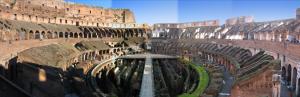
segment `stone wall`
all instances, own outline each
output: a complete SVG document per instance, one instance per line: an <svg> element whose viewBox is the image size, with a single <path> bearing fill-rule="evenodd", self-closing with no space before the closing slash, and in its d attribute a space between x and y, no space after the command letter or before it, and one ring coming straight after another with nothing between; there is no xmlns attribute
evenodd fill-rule
<svg viewBox="0 0 300 97"><path fill-rule="evenodd" d="M254 21L254 18L251 16L240 16L242 17L237 17L231 18L226 20L226 25L233 25L237 24L250 23Z"/></svg>
<svg viewBox="0 0 300 97"><path fill-rule="evenodd" d="M97 26L104 23L135 23L134 15L133 14L130 10L126 9L116 9L97 7L92 7L90 6L71 3L64 2L64 0L15 0L17 1L11 0L6 0L8 1L4 1L0 2L1 11L0 9L1 18L5 19L16 20L35 22L51 23L62 24L76 25Z"/></svg>
<svg viewBox="0 0 300 97"><path fill-rule="evenodd" d="M272 96L273 89L272 91L273 85L272 80L272 76L269 75L273 75L273 69L265 69L265 71L259 74L255 75L255 77L253 77L245 81L241 82L240 82L232 87L231 93L231 97L257 97L262 96L269 97L273 97L275 96Z"/></svg>

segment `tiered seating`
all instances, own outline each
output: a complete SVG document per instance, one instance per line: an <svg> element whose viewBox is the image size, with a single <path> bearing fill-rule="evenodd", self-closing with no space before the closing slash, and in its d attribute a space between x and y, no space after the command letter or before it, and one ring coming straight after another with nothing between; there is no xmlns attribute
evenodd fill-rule
<svg viewBox="0 0 300 97"><path fill-rule="evenodd" d="M277 35L284 33L282 32L290 31L290 33L295 33L299 32L299 27L300 23L298 22L294 19L287 19L285 20L281 20L262 22L258 22L239 24L231 25L213 26L192 27L184 28L169 28L168 33L166 30L165 34L166 37L171 38L190 39L190 38L203 39L207 39L209 38L214 39L218 38L223 39L247 39L251 40L260 38L257 36L255 36L255 34L259 34L264 35L271 32ZM267 40L266 36L261 38L264 38L259 40ZM275 37L276 39L274 40L277 40L281 37Z"/></svg>
<svg viewBox="0 0 300 97"><path fill-rule="evenodd" d="M220 91L221 87L222 89L223 73L223 68L222 70L221 66L213 64L204 64L204 68L205 66L208 72L209 72L210 80L209 86L207 88L203 95L205 95L205 97L209 95L211 95L213 97L217 96Z"/></svg>

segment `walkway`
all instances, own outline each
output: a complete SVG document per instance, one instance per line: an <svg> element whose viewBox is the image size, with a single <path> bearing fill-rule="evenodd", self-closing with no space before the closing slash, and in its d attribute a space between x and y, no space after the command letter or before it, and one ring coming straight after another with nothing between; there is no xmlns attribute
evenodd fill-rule
<svg viewBox="0 0 300 97"><path fill-rule="evenodd" d="M223 69L224 73L223 71L224 79L223 85L224 84L222 89L221 92L220 92L218 97L230 97L230 94L234 79L233 78L229 72L225 69L224 65L223 64Z"/></svg>
<svg viewBox="0 0 300 97"><path fill-rule="evenodd" d="M162 59L160 58L165 59L176 59L179 57L165 55L157 54L149 54L145 53L147 54L141 54L127 55L119 57L121 59L144 59L148 57L152 58L153 59Z"/></svg>
<svg viewBox="0 0 300 97"><path fill-rule="evenodd" d="M281 96L279 97L297 97L294 92L293 94L291 91L288 87L286 83L286 81L281 80L281 85L280 89L281 87L280 94ZM291 96L292 93L293 95Z"/></svg>
<svg viewBox="0 0 300 97"><path fill-rule="evenodd" d="M155 96L154 91L154 83L153 79L154 81L153 72L153 67L152 60L155 59L176 59L179 57L164 55L158 54L154 54L144 53L146 54L141 54L127 55L119 57L118 59L146 59L145 62L145 67L143 73L142 83L140 93L140 97L153 97Z"/></svg>
<svg viewBox="0 0 300 97"><path fill-rule="evenodd" d="M154 88L153 73L153 67L151 55L150 54L146 56L145 66L142 80L142 84L140 93L140 97L154 97Z"/></svg>

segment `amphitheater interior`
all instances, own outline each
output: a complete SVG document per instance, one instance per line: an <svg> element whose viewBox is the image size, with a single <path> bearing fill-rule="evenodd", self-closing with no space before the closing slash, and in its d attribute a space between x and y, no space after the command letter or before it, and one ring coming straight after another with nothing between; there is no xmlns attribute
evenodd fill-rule
<svg viewBox="0 0 300 97"><path fill-rule="evenodd" d="M67 2L63 0L0 0L0 97L291 97L300 97L300 74L298 74L300 59L300 31L299 8L296 12L297 16L295 18L261 22L254 22L253 16L245 16L230 18L223 24L216 20L182 23L162 23L150 25L136 23L134 13L129 9L119 9L95 7Z"/></svg>

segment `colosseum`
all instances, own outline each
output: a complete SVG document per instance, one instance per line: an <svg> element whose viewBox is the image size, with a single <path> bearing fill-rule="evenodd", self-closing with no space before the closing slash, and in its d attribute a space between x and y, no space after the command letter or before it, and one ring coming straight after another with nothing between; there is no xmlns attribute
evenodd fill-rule
<svg viewBox="0 0 300 97"><path fill-rule="evenodd" d="M135 14L129 9L121 9L98 7L75 3L71 3L63 0L0 0L0 97L300 97L300 63L300 20L300 8L295 10L295 18L270 21L256 22L253 16L244 16L228 18L223 25L219 20L211 20L192 22L173 23L141 24L136 23Z"/></svg>

